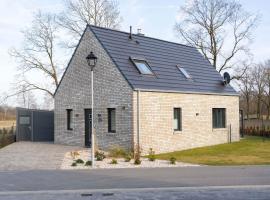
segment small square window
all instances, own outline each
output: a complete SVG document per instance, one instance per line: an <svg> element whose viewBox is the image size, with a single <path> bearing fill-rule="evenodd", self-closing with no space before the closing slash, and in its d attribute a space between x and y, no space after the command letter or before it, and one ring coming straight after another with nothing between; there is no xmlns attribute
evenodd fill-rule
<svg viewBox="0 0 270 200"><path fill-rule="evenodd" d="M186 71L187 70L182 67L178 66L177 67L180 71L187 79L191 79L192 78L188 72Z"/></svg>
<svg viewBox="0 0 270 200"><path fill-rule="evenodd" d="M30 125L30 117L28 116L20 116L19 119L19 124L22 125Z"/></svg>
<svg viewBox="0 0 270 200"><path fill-rule="evenodd" d="M214 108L213 107L212 112L213 128L225 128L226 116L226 109L224 108Z"/></svg>
<svg viewBox="0 0 270 200"><path fill-rule="evenodd" d="M153 73L150 67L147 62L143 60L131 59L133 63L137 68L140 73L142 74L149 75L153 75Z"/></svg>

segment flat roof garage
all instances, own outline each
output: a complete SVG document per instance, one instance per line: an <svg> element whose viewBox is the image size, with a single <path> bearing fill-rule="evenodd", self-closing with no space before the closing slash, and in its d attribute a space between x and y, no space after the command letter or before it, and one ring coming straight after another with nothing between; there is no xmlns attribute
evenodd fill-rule
<svg viewBox="0 0 270 200"><path fill-rule="evenodd" d="M53 111L43 110L27 109L23 108L16 108L16 141L40 141L38 142L47 141L54 141L54 113Z"/></svg>

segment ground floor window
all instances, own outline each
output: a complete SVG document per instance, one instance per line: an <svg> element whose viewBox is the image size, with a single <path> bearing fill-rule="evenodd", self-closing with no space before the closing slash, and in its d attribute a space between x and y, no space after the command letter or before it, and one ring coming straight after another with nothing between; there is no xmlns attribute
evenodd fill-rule
<svg viewBox="0 0 270 200"><path fill-rule="evenodd" d="M213 107L212 112L213 128L225 128L226 114L226 109L224 108L214 108Z"/></svg>
<svg viewBox="0 0 270 200"><path fill-rule="evenodd" d="M174 116L173 125L174 131L181 131L182 129L182 117L181 108L174 108Z"/></svg>
<svg viewBox="0 0 270 200"><path fill-rule="evenodd" d="M108 132L113 133L117 132L116 131L116 109L114 108L108 108Z"/></svg>
<svg viewBox="0 0 270 200"><path fill-rule="evenodd" d="M67 129L69 130L73 130L73 110L71 109L67 109Z"/></svg>

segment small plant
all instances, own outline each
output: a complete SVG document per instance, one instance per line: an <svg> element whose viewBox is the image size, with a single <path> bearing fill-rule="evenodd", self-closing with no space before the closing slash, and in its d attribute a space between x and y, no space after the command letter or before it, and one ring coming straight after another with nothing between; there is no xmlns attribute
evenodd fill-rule
<svg viewBox="0 0 270 200"><path fill-rule="evenodd" d="M104 152L98 151L95 152L95 157L97 161L101 161L105 158L107 157L105 156Z"/></svg>
<svg viewBox="0 0 270 200"><path fill-rule="evenodd" d="M73 160L75 160L80 154L79 155L78 151L71 151L70 154Z"/></svg>
<svg viewBox="0 0 270 200"><path fill-rule="evenodd" d="M109 154L108 152L109 157L120 158L121 158L125 157L128 153L127 154L126 150L119 146L115 146L109 149Z"/></svg>
<svg viewBox="0 0 270 200"><path fill-rule="evenodd" d="M85 162L85 166L92 166L92 161L89 160Z"/></svg>
<svg viewBox="0 0 270 200"><path fill-rule="evenodd" d="M137 159L134 160L134 164L136 165L140 165L141 164L141 160L137 158Z"/></svg>
<svg viewBox="0 0 270 200"><path fill-rule="evenodd" d="M148 160L153 162L154 161L156 160L156 157L155 153L152 148L150 148L149 153Z"/></svg>
<svg viewBox="0 0 270 200"><path fill-rule="evenodd" d="M123 161L127 162L130 162L131 158L131 155L126 155L124 159L126 159Z"/></svg>
<svg viewBox="0 0 270 200"><path fill-rule="evenodd" d="M110 163L111 164L118 164L117 160L116 159L112 159Z"/></svg>
<svg viewBox="0 0 270 200"><path fill-rule="evenodd" d="M74 162L70 165L73 167L77 166L77 164L78 163Z"/></svg>
<svg viewBox="0 0 270 200"><path fill-rule="evenodd" d="M76 162L78 164L83 164L85 162L81 159L77 159Z"/></svg>
<svg viewBox="0 0 270 200"><path fill-rule="evenodd" d="M176 164L176 158L175 157L171 157L170 160L170 164L174 164L172 165Z"/></svg>
<svg viewBox="0 0 270 200"><path fill-rule="evenodd" d="M141 163L141 151L139 146L138 145L134 153L134 164L136 165L140 165Z"/></svg>

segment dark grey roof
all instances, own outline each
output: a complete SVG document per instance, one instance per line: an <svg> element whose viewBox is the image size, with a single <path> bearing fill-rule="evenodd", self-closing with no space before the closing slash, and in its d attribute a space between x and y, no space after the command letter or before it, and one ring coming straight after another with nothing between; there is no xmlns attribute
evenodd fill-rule
<svg viewBox="0 0 270 200"><path fill-rule="evenodd" d="M90 28L112 59L133 89L171 91L202 93L219 93L237 95L238 93L229 85L225 86L222 84L223 78L203 56L196 48L171 42L161 40L135 34L132 35L132 40L129 39L129 33L103 28L94 26L90 26ZM155 76L144 75L140 74L136 67L132 63L129 58L131 57L145 59L151 67L155 75ZM192 77L192 81L186 79L182 73L177 69L176 65L179 65L185 68Z"/></svg>

